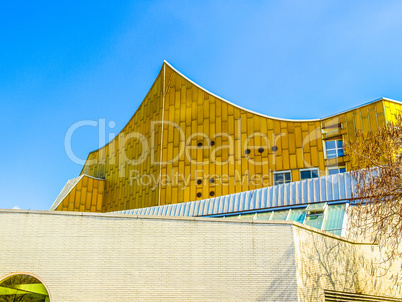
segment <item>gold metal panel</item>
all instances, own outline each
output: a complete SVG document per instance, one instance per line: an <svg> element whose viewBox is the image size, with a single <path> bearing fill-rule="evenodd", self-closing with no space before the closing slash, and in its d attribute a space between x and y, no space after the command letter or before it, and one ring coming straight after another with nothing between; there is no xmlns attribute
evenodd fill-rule
<svg viewBox="0 0 402 302"><path fill-rule="evenodd" d="M118 136L106 146L90 154L81 173L106 180L102 181L90 178L79 184L61 205L62 210L93 210L95 205L97 211L112 211L190 201L201 199L210 198L210 192L214 191L214 197L252 189L268 185L249 181L258 177L270 179L273 171L292 170L292 182L300 179L300 169L318 166L323 176L326 170L326 163L323 145L325 140L340 137L345 141L354 137L357 130L376 130L386 122L394 121L397 114L402 111L401 105L384 99L319 121L287 121L263 116L246 111L210 94L184 77L168 65L164 64L156 80L139 108ZM144 141L150 143L152 138L153 144L146 155L142 154ZM136 138L126 139L132 133L141 133L142 141ZM325 127L335 126L336 131L332 132ZM343 157L340 161L347 163L348 157ZM203 180L202 184L195 183L198 178ZM144 184L145 180L149 180L151 185ZM212 178L216 179L214 183L208 182ZM203 146L197 147L200 142Z"/></svg>

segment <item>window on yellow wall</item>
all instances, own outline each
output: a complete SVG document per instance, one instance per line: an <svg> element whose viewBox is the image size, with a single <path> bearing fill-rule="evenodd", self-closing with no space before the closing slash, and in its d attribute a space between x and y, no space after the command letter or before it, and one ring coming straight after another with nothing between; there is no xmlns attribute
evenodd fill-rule
<svg viewBox="0 0 402 302"><path fill-rule="evenodd" d="M286 183L291 182L291 175L290 171L285 171L281 172L274 172L274 185L277 185Z"/></svg>
<svg viewBox="0 0 402 302"><path fill-rule="evenodd" d="M302 180L306 179L317 178L319 177L319 173L318 168L312 168L308 169L304 169L300 170L300 179Z"/></svg>
<svg viewBox="0 0 402 302"><path fill-rule="evenodd" d="M346 155L344 154L343 141L340 139L336 140L330 140L325 142L326 146L326 155L327 159L339 157Z"/></svg>
<svg viewBox="0 0 402 302"><path fill-rule="evenodd" d="M328 170L328 175L332 175L340 173L342 173L346 172L346 168L344 167L329 167Z"/></svg>

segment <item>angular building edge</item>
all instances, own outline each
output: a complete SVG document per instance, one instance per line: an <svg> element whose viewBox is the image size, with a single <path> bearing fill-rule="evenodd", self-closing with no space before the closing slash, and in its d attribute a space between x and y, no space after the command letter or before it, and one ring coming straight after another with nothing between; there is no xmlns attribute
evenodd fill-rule
<svg viewBox="0 0 402 302"><path fill-rule="evenodd" d="M325 158L323 142L336 138L346 139L354 136L357 129L374 131L387 122L395 120L396 114L402 111L402 103L388 98L381 98L334 115L320 119L294 120L271 117L242 108L208 91L188 78L164 61L160 72L136 112L118 135L103 147L90 153L80 175L97 179L103 188L101 196L94 195L88 190L73 189L69 180L50 210L99 211L106 212L194 201L200 195L202 200L212 193L217 197L256 189L267 186L241 186L231 183L226 187L215 186L209 182L206 187L195 184L194 172L197 168L185 160L181 160L176 164L152 164L150 157L166 162L178 155L177 146L180 142L169 125L173 123L185 129L186 137L200 131L212 137L218 133L226 131L242 144L245 136L259 131L268 137L277 135L284 131L286 137L277 142L274 138L269 143L274 146L278 144L278 150L274 152L268 149L261 155L260 160L276 158L261 168L248 164L242 152L234 154L216 153L223 162L233 155L233 167L211 164L206 167L211 174L233 175L233 170L240 171L241 177L250 177L254 175L272 175L273 171L291 171L292 182L300 179L299 171L308 167L307 162L319 170L319 176L324 176L327 172L328 167L348 166L348 157L329 159ZM140 175L150 175L154 180L174 171L191 176L191 183L183 191L179 184L175 186L159 185L153 188L131 183L132 166L121 162L126 159L143 161L137 170ZM125 140L132 132L138 132L147 140L154 138L158 142L145 158L141 158L141 147L139 143ZM233 129L237 121L241 124L241 136L237 136ZM339 125L339 130L328 133L324 130ZM151 129L152 122L161 121L161 125ZM218 137L217 144L224 144L224 140ZM311 139L311 129L318 129ZM306 139L312 140L306 147L304 143ZM271 178L268 186L274 185ZM120 157L123 149L125 158ZM93 198L97 200L87 200Z"/></svg>
<svg viewBox="0 0 402 302"><path fill-rule="evenodd" d="M96 178L83 174L76 178L69 180L55 201L49 210L52 211L69 211L92 212L102 212L102 208L104 185L105 180L103 179Z"/></svg>

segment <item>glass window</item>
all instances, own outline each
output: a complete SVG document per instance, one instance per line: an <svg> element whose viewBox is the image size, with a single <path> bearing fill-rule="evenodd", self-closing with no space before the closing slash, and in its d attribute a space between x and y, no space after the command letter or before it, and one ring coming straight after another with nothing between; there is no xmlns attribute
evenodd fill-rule
<svg viewBox="0 0 402 302"><path fill-rule="evenodd" d="M345 214L346 204L339 204L335 205L329 205L324 225L323 230L330 232L337 235L342 235L342 228Z"/></svg>
<svg viewBox="0 0 402 302"><path fill-rule="evenodd" d="M272 214L272 211L268 211L270 212L263 212L257 213L257 215L256 219L267 220L269 220Z"/></svg>
<svg viewBox="0 0 402 302"><path fill-rule="evenodd" d="M314 214L311 214L307 215L305 223L306 225L319 229L321 229L322 224L323 220L323 213L318 213Z"/></svg>
<svg viewBox="0 0 402 302"><path fill-rule="evenodd" d="M241 214L240 219L253 219L255 215L255 213L250 213L246 214Z"/></svg>
<svg viewBox="0 0 402 302"><path fill-rule="evenodd" d="M305 208L301 208L303 209L291 209L290 213L287 219L288 220L295 221L301 223L303 223L306 215Z"/></svg>
<svg viewBox="0 0 402 302"><path fill-rule="evenodd" d="M340 173L342 173L346 172L346 168L344 167L334 167L332 168L328 168L328 175L332 175Z"/></svg>
<svg viewBox="0 0 402 302"><path fill-rule="evenodd" d="M335 149L335 145L336 147L335 142L336 141L327 141L326 144L327 149Z"/></svg>
<svg viewBox="0 0 402 302"><path fill-rule="evenodd" d="M301 170L300 172L300 176L301 180L315 178L319 177L318 168L312 168L314 169L309 169Z"/></svg>
<svg viewBox="0 0 402 302"><path fill-rule="evenodd" d="M223 218L234 219L240 218L238 217L241 215L225 215ZM220 217L214 216L218 218L222 218L223 217Z"/></svg>
<svg viewBox="0 0 402 302"><path fill-rule="evenodd" d="M329 141L326 141L326 153L327 159L343 156L344 156L343 141L341 140L333 140Z"/></svg>
<svg viewBox="0 0 402 302"><path fill-rule="evenodd" d="M34 277L30 275L24 274L17 274L4 279L0 283L0 301L38 301L49 302L49 295L45 287L39 280Z"/></svg>
<svg viewBox="0 0 402 302"><path fill-rule="evenodd" d="M287 216L288 216L289 210L280 210L278 211L274 211L272 215L271 220L286 220Z"/></svg>
<svg viewBox="0 0 402 302"><path fill-rule="evenodd" d="M324 211L327 204L326 202L322 202L318 203L313 203L309 204L305 210L305 211L310 212L322 212Z"/></svg>
<svg viewBox="0 0 402 302"><path fill-rule="evenodd" d="M324 213L326 206L327 208L327 203L323 202L325 203L313 203L307 206L305 210L306 214L305 224L312 227L319 229L321 229L324 217Z"/></svg>
<svg viewBox="0 0 402 302"><path fill-rule="evenodd" d="M289 172L274 172L274 185L277 185L286 183L291 182L291 173Z"/></svg>

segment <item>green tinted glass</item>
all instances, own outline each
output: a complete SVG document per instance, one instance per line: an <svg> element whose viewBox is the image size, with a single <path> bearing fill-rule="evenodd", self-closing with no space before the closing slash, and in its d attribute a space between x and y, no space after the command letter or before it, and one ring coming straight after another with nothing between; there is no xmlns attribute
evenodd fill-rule
<svg viewBox="0 0 402 302"><path fill-rule="evenodd" d="M303 223L306 215L305 209L303 208L301 209L292 209L287 220L295 221L301 223Z"/></svg>
<svg viewBox="0 0 402 302"><path fill-rule="evenodd" d="M330 205L328 206L327 215L324 225L323 229L329 231L337 231L338 233L342 231L341 229L342 229L345 213L346 204L339 204L335 205Z"/></svg>
<svg viewBox="0 0 402 302"><path fill-rule="evenodd" d="M241 214L240 219L253 219L255 215L255 213L252 213L248 214Z"/></svg>
<svg viewBox="0 0 402 302"><path fill-rule="evenodd" d="M274 211L273 216L272 214L271 220L286 220L287 215L288 217L289 210L282 210L280 211Z"/></svg>
<svg viewBox="0 0 402 302"><path fill-rule="evenodd" d="M323 213L318 214L308 215L306 218L305 224L312 227L319 229L321 229L321 228L323 221Z"/></svg>
<svg viewBox="0 0 402 302"><path fill-rule="evenodd" d="M257 213L257 219L265 220L269 220L271 216L272 212L273 211L268 211L270 212L263 212Z"/></svg>
<svg viewBox="0 0 402 302"><path fill-rule="evenodd" d="M326 203L324 202L320 202L322 203L315 203L309 204L306 210L309 211L317 210L321 210L323 211L325 207Z"/></svg>

